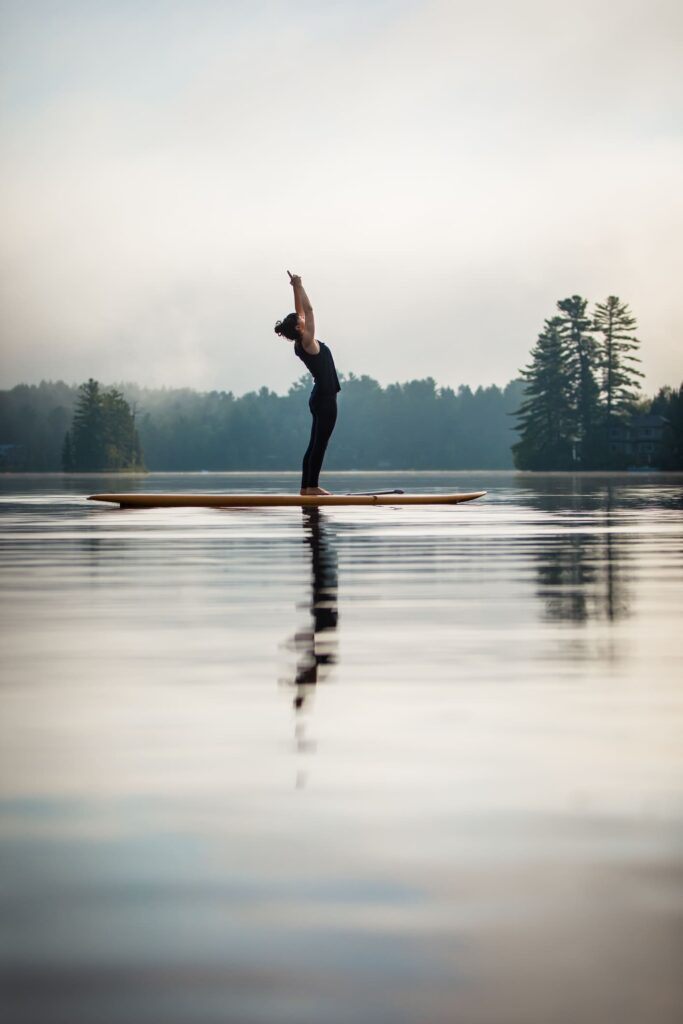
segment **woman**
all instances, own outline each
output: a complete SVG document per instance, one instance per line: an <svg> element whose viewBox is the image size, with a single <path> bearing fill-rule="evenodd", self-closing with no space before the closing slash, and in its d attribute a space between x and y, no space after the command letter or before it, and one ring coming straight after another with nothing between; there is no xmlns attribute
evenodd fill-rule
<svg viewBox="0 0 683 1024"><path fill-rule="evenodd" d="M309 406L313 419L310 441L303 460L301 495L323 495L331 493L319 486L319 476L328 442L335 426L337 415L337 397L340 387L331 351L324 343L316 340L313 309L302 284L301 277L287 271L294 293L295 312L277 322L274 329L277 334L294 342L294 352L303 362L314 378L314 386L309 399Z"/></svg>

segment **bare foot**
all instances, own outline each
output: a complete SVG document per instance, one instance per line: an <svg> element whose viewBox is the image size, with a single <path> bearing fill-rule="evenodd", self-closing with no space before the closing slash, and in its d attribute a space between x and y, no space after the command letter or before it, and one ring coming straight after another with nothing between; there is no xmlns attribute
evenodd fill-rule
<svg viewBox="0 0 683 1024"><path fill-rule="evenodd" d="M312 496L329 495L331 492L319 487L309 487L301 489L300 493L301 495Z"/></svg>

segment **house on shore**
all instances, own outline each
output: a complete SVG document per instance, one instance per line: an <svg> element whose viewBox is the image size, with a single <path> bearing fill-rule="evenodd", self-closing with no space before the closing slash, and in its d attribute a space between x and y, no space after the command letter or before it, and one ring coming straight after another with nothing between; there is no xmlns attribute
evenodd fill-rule
<svg viewBox="0 0 683 1024"><path fill-rule="evenodd" d="M628 420L612 424L609 429L608 440L610 454L625 466L658 468L662 460L668 422L662 415L650 414L637 414Z"/></svg>

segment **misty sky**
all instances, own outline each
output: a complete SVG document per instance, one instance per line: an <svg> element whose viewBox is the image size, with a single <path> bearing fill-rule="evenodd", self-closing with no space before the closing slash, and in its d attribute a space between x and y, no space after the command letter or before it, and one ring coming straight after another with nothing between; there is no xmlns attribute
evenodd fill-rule
<svg viewBox="0 0 683 1024"><path fill-rule="evenodd" d="M615 293L628 302L639 321L647 391L683 377L680 248L683 235L681 77L683 6L679 0L471 1L394 0L266 2L260 0L0 0L2 345L1 386L44 379L123 381L233 390L236 394L264 385L283 392L304 369L271 326L293 307L285 268L301 273L316 310L318 336L330 343L341 371L370 374L385 383L432 375L440 385L504 383L516 374L556 300L576 292L596 301Z"/></svg>

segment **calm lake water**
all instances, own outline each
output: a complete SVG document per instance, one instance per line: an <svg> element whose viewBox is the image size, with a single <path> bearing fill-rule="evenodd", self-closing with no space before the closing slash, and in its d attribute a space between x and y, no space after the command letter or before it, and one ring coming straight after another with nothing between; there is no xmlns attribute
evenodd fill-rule
<svg viewBox="0 0 683 1024"><path fill-rule="evenodd" d="M0 925L3 1020L29 1024L352 1024L520 1024L674 1022L683 1014L681 977L683 808L683 477L385 473L326 475L331 489L488 490L487 498L457 507L125 511L85 502L84 495L103 490L296 490L296 474L153 475L145 478L0 477L3 681L0 690Z"/></svg>

